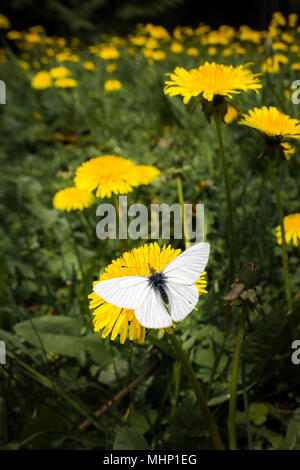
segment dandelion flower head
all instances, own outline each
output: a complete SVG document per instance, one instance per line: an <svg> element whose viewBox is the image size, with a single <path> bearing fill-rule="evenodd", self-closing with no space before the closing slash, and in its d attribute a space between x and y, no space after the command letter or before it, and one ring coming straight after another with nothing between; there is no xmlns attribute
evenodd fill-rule
<svg viewBox="0 0 300 470"><path fill-rule="evenodd" d="M285 237L287 245L288 244L292 243L295 247L299 245L300 237L300 213L295 213L284 217L283 221L284 225ZM278 225L275 230L275 232L277 239L278 244L281 245L282 243L281 229Z"/></svg>
<svg viewBox="0 0 300 470"><path fill-rule="evenodd" d="M186 105L192 97L202 94L203 98L208 101L212 101L215 95L220 95L232 98L232 94L240 93L242 91L254 90L256 93L262 86L258 78L258 74L254 74L244 65L234 67L221 64L206 62L198 68L192 69L188 71L181 67L176 67L173 73L169 74L171 79L167 81L164 89L164 93L171 96L180 95L184 96L183 101Z"/></svg>
<svg viewBox="0 0 300 470"><path fill-rule="evenodd" d="M133 188L142 184L148 184L150 180L156 178L160 172L157 168L150 166L136 166L131 160L121 157L113 155L107 155L94 158L84 163L76 170L75 181L76 186L82 190L91 191L96 190L96 196L102 198L109 197L113 194L125 194L133 190Z"/></svg>
<svg viewBox="0 0 300 470"><path fill-rule="evenodd" d="M61 210L69 211L76 210L82 210L92 205L94 201L94 196L89 192L81 190L76 187L69 187L71 188L62 189L56 193L53 199L53 205L56 209Z"/></svg>

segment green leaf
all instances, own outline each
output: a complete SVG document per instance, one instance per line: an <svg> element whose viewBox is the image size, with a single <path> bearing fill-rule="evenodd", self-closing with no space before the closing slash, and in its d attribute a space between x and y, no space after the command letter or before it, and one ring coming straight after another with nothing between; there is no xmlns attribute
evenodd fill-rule
<svg viewBox="0 0 300 470"><path fill-rule="evenodd" d="M82 328L82 323L81 319L76 319L69 317L52 315L54 316L41 317L36 319L23 321L15 325L14 328L17 334L25 339L29 343L35 347L45 351L47 353L51 353L65 356L75 358L80 361L84 361L86 352L90 353L93 359L103 367L110 361L111 355L105 350L105 346L95 339L91 335L82 337L79 336Z"/></svg>
<svg viewBox="0 0 300 470"><path fill-rule="evenodd" d="M113 450L150 450L148 443L140 433L132 429L125 427L118 432L115 439L113 446Z"/></svg>

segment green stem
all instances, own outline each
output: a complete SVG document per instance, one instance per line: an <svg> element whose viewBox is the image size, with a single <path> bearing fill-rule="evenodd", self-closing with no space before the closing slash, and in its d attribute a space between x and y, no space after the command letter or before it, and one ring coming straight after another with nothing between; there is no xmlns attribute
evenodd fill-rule
<svg viewBox="0 0 300 470"><path fill-rule="evenodd" d="M236 343L236 347L233 362L232 376L231 383L230 391L229 412L229 444L230 450L237 450L236 429L236 414L237 392L239 369L239 364L242 345L245 329L245 312L243 307L240 312L240 317L239 328Z"/></svg>
<svg viewBox="0 0 300 470"><path fill-rule="evenodd" d="M278 184L275 167L275 162L270 157L270 169L273 186L276 198L276 201L279 223L281 231L282 245L281 243L282 251L282 259L284 275L286 296L287 304L289 312L293 311L292 310L292 296L289 275L288 255L287 248L284 226L284 215L282 203Z"/></svg>
<svg viewBox="0 0 300 470"><path fill-rule="evenodd" d="M248 395L246 385L246 368L245 359L246 358L242 357L242 375L243 389L244 407L246 418L247 435L248 443L248 450L252 450L252 437L250 420L249 413Z"/></svg>
<svg viewBox="0 0 300 470"><path fill-rule="evenodd" d="M116 210L117 218L117 228L116 226L117 234L117 238L119 242L121 245L121 249L125 252L129 250L128 241L128 239L122 239L118 238L119 234L119 225L120 221L119 219L120 215L120 211L119 202L118 202L115 194L113 192L111 198L114 206Z"/></svg>
<svg viewBox="0 0 300 470"><path fill-rule="evenodd" d="M229 278L230 282L233 281L234 273L235 247L234 219L233 213L233 209L231 193L231 187L225 155L223 142L221 130L221 123L220 118L216 115L214 115L214 119L216 127L219 148L219 152L223 173L224 180L225 184L227 204L228 210L228 228L230 257L229 272Z"/></svg>
<svg viewBox="0 0 300 470"><path fill-rule="evenodd" d="M169 334L168 332L168 337L173 346L186 374L190 384L195 394L196 398L201 410L203 418L209 432L214 445L217 450L224 450L224 446L222 442L215 423L209 409L206 401L205 396L193 370L187 356L182 348L180 343L175 334Z"/></svg>
<svg viewBox="0 0 300 470"><path fill-rule="evenodd" d="M177 176L176 178L177 184L178 198L181 209L182 219L182 226L185 243L185 247L186 249L190 247L190 243L189 239L186 235L185 215L184 204L184 198L183 194L182 181L180 176Z"/></svg>
<svg viewBox="0 0 300 470"><path fill-rule="evenodd" d="M220 362L223 356L227 339L228 339L230 329L231 321L231 308L232 307L229 306L225 307L225 324L224 329L223 338L220 350L215 359L212 369L206 393L206 399L209 400L210 396L211 388L214 380L215 374L218 368Z"/></svg>
<svg viewBox="0 0 300 470"><path fill-rule="evenodd" d="M270 73L268 72L266 72L266 76L267 86L270 90L273 95L278 102L278 103L286 114L286 107L285 103L280 94L277 93L276 89L273 85L271 79Z"/></svg>

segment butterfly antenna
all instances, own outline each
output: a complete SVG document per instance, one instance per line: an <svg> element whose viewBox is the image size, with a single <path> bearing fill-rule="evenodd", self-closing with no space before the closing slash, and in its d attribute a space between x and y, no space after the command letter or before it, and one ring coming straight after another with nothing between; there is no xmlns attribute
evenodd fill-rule
<svg viewBox="0 0 300 470"><path fill-rule="evenodd" d="M123 265L121 266L122 268L131 269L144 270L144 268L142 267L132 267Z"/></svg>

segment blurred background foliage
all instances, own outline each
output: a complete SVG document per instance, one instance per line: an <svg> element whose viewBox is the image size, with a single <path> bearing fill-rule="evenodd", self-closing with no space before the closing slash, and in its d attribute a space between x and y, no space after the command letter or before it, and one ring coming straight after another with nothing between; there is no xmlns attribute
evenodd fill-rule
<svg viewBox="0 0 300 470"><path fill-rule="evenodd" d="M128 34L137 23L144 23L151 22L155 24L160 24L171 30L177 26L196 26L201 22L209 23L213 28L217 28L220 24L229 24L236 27L245 24L257 29L266 29L272 15L276 11L281 11L286 15L293 12L300 13L300 7L299 0L251 0L251 8L243 8L238 0L232 0L228 2L217 2L217 6L212 2L200 2L196 0L148 0L142 2L138 0L45 0L41 3L37 0L12 0L0 6L2 13L13 19L13 27L17 29L25 28L37 24L41 24L47 29L48 33L68 36L75 35L80 35L82 39L91 40L103 33L116 34Z"/></svg>

